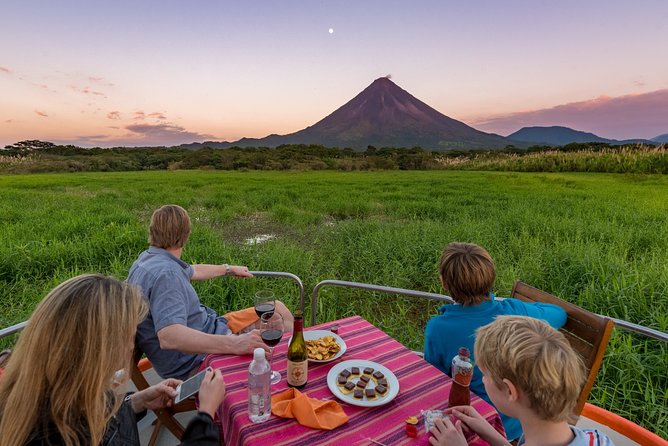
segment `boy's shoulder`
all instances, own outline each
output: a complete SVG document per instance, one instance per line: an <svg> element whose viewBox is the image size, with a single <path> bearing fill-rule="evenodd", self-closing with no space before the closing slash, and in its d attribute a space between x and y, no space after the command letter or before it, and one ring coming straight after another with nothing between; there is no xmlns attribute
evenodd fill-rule
<svg viewBox="0 0 668 446"><path fill-rule="evenodd" d="M571 429L575 437L573 440L568 446L614 446L614 444L608 436L602 432L596 429L582 429L571 425Z"/></svg>

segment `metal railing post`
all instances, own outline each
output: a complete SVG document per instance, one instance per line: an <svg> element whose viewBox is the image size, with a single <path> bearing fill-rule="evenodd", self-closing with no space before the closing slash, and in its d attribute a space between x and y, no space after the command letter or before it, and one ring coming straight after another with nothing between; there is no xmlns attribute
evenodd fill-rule
<svg viewBox="0 0 668 446"><path fill-rule="evenodd" d="M255 277L282 277L292 279L297 285L299 289L300 301L300 308L303 315L305 308L304 297L305 293L303 284L300 278L292 273L284 272L260 271L249 271Z"/></svg>

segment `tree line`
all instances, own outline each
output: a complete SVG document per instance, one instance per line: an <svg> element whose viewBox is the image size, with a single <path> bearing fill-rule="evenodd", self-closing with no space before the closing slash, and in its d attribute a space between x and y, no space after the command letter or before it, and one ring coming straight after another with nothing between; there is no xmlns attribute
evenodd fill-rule
<svg viewBox="0 0 668 446"><path fill-rule="evenodd" d="M668 173L668 157L664 146L639 145L613 146L606 143L574 143L558 147L539 145L523 148L510 145L500 150L454 150L443 152L427 150L420 147L402 148L369 146L363 151L355 151L350 148L332 148L314 144L287 144L272 148L265 147L247 148L233 147L225 149L210 148L190 149L175 147L149 147L83 148L71 145L61 145L35 140L28 140L9 145L0 151L0 172L11 173L114 171L166 170L197 169L228 170L419 170L457 169L482 170L527 170L527 164L534 171L620 171L619 165L608 167L606 159L643 156L651 158L649 173ZM589 161L573 163L572 156L582 159L596 159L593 169Z"/></svg>

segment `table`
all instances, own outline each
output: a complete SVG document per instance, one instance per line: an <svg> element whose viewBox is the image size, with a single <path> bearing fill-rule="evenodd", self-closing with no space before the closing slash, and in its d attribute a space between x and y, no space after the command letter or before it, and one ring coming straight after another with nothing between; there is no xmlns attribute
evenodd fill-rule
<svg viewBox="0 0 668 446"><path fill-rule="evenodd" d="M226 445L274 445L308 446L315 445L374 445L370 438L386 445L427 445L430 434L425 431L421 410L436 409L445 409L452 380L413 352L359 316L355 316L305 329L326 329L335 323L339 325L338 333L347 344L347 351L341 358L329 363L309 363L308 384L301 391L316 399L335 399L327 385L326 379L329 369L338 362L353 359L365 359L384 365L395 374L400 384L400 391L394 400L385 405L372 408L362 408L338 401L349 418L347 423L331 431L315 430L300 425L293 419L285 419L272 415L265 423L255 424L248 419L247 370L252 356L210 355L202 367L210 366L222 369L227 391L222 407L221 421ZM273 369L281 372L282 378L278 384L272 386L272 395L287 390L286 372L287 368L287 334L274 349ZM472 393L472 404L499 432L504 433L500 417L494 408ZM405 430L405 419L410 416L419 416L418 438L407 437ZM484 445L488 443L475 436L469 440L469 444Z"/></svg>

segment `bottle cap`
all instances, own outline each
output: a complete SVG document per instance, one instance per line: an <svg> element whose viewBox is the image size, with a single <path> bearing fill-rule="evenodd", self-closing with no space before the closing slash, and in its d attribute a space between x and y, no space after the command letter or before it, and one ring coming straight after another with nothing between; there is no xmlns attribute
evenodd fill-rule
<svg viewBox="0 0 668 446"><path fill-rule="evenodd" d="M470 357L470 352L468 348L466 347L460 347L458 351L459 356L461 356Z"/></svg>
<svg viewBox="0 0 668 446"><path fill-rule="evenodd" d="M259 347L254 350L254 360L259 361L265 359L265 352L263 348L262 348Z"/></svg>

